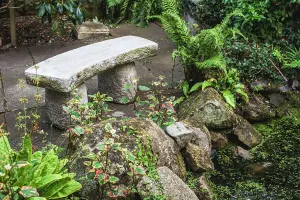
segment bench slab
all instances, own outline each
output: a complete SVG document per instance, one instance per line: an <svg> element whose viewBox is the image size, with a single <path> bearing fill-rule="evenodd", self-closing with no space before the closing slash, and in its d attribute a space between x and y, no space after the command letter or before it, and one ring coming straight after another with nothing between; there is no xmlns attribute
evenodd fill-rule
<svg viewBox="0 0 300 200"><path fill-rule="evenodd" d="M39 86L59 92L71 92L73 88L79 86L87 80L100 73L113 68L117 66L129 63L152 56L155 56L158 48L158 44L146 39L134 36L127 36L108 40L78 48L58 55L36 64L37 68L33 66L25 71L26 80L28 84L35 85L33 79L37 77L39 78Z"/></svg>

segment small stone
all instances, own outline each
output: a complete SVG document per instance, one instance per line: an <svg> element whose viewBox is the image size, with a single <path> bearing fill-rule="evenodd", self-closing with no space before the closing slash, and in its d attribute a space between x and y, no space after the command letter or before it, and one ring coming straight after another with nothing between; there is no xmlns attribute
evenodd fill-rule
<svg viewBox="0 0 300 200"><path fill-rule="evenodd" d="M212 144L212 148L221 148L225 147L228 143L228 141L227 137L220 133L214 132L215 131L210 131L211 138Z"/></svg>
<svg viewBox="0 0 300 200"><path fill-rule="evenodd" d="M201 198L198 199L205 200L213 200L212 196L213 198L213 195L212 190L207 182L207 181L204 175L203 175L199 178L200 188L202 189L201 194Z"/></svg>
<svg viewBox="0 0 300 200"><path fill-rule="evenodd" d="M234 155L240 157L245 160L249 160L250 159L250 155L249 151L246 150L239 146L237 146L235 150Z"/></svg>
<svg viewBox="0 0 300 200"><path fill-rule="evenodd" d="M126 114L125 113L120 111L115 111L117 112L113 112L112 115L112 116L117 118L122 117Z"/></svg>
<svg viewBox="0 0 300 200"><path fill-rule="evenodd" d="M160 176L160 181L162 185L163 189L163 194L165 194L167 198L167 200L199 200L195 194L181 179L168 168L166 167L159 167L157 170Z"/></svg>
<svg viewBox="0 0 300 200"><path fill-rule="evenodd" d="M253 147L257 145L261 142L261 135L248 121L241 117L239 117L238 124L234 129L234 135L236 135L241 142L242 142L249 147Z"/></svg>
<svg viewBox="0 0 300 200"><path fill-rule="evenodd" d="M294 81L293 79L292 88L294 90L300 89L299 88L300 85L298 80L296 78Z"/></svg>
<svg viewBox="0 0 300 200"><path fill-rule="evenodd" d="M269 95L268 96L270 100L270 103L275 106L278 107L284 103L285 99L285 98L282 94L278 93L273 93Z"/></svg>
<svg viewBox="0 0 300 200"><path fill-rule="evenodd" d="M175 122L175 123L167 127L166 128L166 133L174 139L177 144L178 144L181 149L185 147L191 140L194 135L193 130L188 127L182 122Z"/></svg>

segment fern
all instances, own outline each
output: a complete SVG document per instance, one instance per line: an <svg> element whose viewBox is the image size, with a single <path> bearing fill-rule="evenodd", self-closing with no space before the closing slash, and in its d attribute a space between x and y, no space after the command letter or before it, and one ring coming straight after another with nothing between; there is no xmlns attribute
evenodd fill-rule
<svg viewBox="0 0 300 200"><path fill-rule="evenodd" d="M288 51L283 56L284 66L287 68L296 68L300 69L300 49L298 49L295 47L291 48L288 48Z"/></svg>

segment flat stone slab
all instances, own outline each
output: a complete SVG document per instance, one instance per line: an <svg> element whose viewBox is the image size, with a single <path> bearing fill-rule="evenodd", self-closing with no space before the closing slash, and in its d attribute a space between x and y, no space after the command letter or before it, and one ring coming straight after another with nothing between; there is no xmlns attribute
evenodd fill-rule
<svg viewBox="0 0 300 200"><path fill-rule="evenodd" d="M108 40L78 48L53 57L37 64L38 68L37 70L34 66L26 70L25 73L28 83L34 85L32 79L38 75L40 79L39 86L60 92L68 92L72 91L73 87L79 85L85 81L105 70L113 68L115 66L132 62L151 56L157 55L158 44L149 40L143 38L132 36L126 36L119 38Z"/></svg>
<svg viewBox="0 0 300 200"><path fill-rule="evenodd" d="M109 28L105 25L101 23L93 22L86 22L81 25L77 26L76 31L76 35L78 40L86 39L99 36L109 36Z"/></svg>

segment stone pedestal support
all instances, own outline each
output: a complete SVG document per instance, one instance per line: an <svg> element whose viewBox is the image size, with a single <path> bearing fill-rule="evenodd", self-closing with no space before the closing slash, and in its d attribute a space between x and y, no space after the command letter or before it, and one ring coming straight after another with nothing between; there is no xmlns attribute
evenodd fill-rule
<svg viewBox="0 0 300 200"><path fill-rule="evenodd" d="M70 115L66 114L63 108L67 103L69 101L74 97L71 92L66 92L68 93L53 91L55 90L46 89L45 98L46 107L47 109L47 113L49 118L52 123L52 125L60 129L67 129L70 123ZM78 93L81 97L81 103L83 104L88 102L87 89L85 84L81 84L78 88Z"/></svg>
<svg viewBox="0 0 300 200"><path fill-rule="evenodd" d="M98 87L99 91L103 94L107 94L109 96L113 98L113 102L118 103L122 103L121 100L123 97L127 97L129 102L127 103L130 103L134 101L136 95L137 87L137 74L135 64L133 61L132 63L130 63L118 66L111 69L103 72L98 75ZM125 87L126 85L130 85L130 88Z"/></svg>

